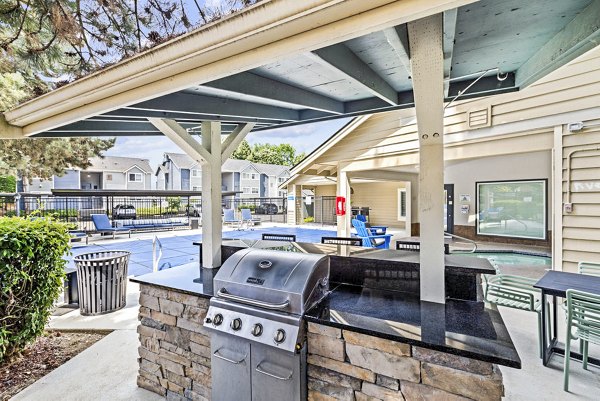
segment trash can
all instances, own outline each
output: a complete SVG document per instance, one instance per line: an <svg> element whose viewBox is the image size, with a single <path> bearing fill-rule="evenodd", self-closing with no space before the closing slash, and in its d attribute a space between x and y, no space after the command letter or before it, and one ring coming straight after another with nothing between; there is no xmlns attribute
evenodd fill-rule
<svg viewBox="0 0 600 401"><path fill-rule="evenodd" d="M76 256L74 260L77 270L80 313L86 316L100 315L121 309L126 306L128 266L130 251L103 251L83 254Z"/></svg>
<svg viewBox="0 0 600 401"><path fill-rule="evenodd" d="M190 225L192 230L196 230L199 229L199 218L190 218Z"/></svg>

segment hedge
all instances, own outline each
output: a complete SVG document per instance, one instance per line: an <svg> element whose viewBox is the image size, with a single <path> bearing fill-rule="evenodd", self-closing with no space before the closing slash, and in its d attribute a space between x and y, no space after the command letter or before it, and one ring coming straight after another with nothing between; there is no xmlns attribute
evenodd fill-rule
<svg viewBox="0 0 600 401"><path fill-rule="evenodd" d="M16 217L0 217L0 362L18 352L26 345L42 334L48 321L53 304L61 292L66 262L63 258L70 250L70 238L66 225L49 219L39 218L30 220Z"/></svg>

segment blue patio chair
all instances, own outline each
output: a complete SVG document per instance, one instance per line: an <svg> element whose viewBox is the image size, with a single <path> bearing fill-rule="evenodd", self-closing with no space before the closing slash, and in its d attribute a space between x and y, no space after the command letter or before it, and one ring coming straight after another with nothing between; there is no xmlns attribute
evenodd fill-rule
<svg viewBox="0 0 600 401"><path fill-rule="evenodd" d="M571 340L578 339L581 341L581 352L583 355L583 369L587 371L589 342L600 346L600 296L593 294L570 289L566 291L567 301L567 323L565 347L564 368L564 390L568 392L569 378Z"/></svg>
<svg viewBox="0 0 600 401"><path fill-rule="evenodd" d="M237 226L237 230L241 230L241 220L237 219L235 215L235 210L233 209L224 209L224 213L223 220L224 224L232 225L233 226Z"/></svg>
<svg viewBox="0 0 600 401"><path fill-rule="evenodd" d="M254 230L253 225L254 227L254 220L250 209L241 209L241 224L246 224L246 227L252 229L250 230Z"/></svg>
<svg viewBox="0 0 600 401"><path fill-rule="evenodd" d="M356 219L352 219L352 226L356 229L358 237L362 239L362 246L365 247L372 248L389 249L389 247L392 235L391 234L377 235L373 235L371 231L365 227L365 223L361 221Z"/></svg>
<svg viewBox="0 0 600 401"><path fill-rule="evenodd" d="M111 223L107 215L103 214L91 214L92 221L95 227L95 232L102 234L107 234L112 233L113 240L116 234L121 233L127 233L131 239L131 231L129 228L119 227L112 227Z"/></svg>
<svg viewBox="0 0 600 401"><path fill-rule="evenodd" d="M366 228L370 230L372 235L385 235L387 230L387 226L373 226L368 223L365 215L359 214L357 216L356 214L356 219L364 223L365 223Z"/></svg>

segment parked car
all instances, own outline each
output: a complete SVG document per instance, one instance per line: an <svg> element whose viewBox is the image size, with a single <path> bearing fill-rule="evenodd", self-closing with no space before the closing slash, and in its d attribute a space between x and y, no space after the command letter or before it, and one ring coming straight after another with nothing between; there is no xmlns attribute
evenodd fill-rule
<svg viewBox="0 0 600 401"><path fill-rule="evenodd" d="M136 219L137 216L135 207L132 205L124 205L118 204L113 208L112 212L112 216L113 220L122 219Z"/></svg>
<svg viewBox="0 0 600 401"><path fill-rule="evenodd" d="M255 213L258 214L277 214L279 210L277 205L273 203L264 203L257 207L256 208Z"/></svg>

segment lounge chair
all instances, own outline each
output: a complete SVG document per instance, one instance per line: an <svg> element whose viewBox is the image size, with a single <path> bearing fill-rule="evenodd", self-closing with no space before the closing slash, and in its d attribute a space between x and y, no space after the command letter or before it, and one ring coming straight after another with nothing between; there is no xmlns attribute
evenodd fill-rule
<svg viewBox="0 0 600 401"><path fill-rule="evenodd" d="M250 209L241 209L241 225L246 224L246 227L252 229L250 230L254 230L253 226L254 226L255 222L254 220Z"/></svg>
<svg viewBox="0 0 600 401"><path fill-rule="evenodd" d="M236 226L236 229L239 230L241 229L241 220L237 219L235 216L235 210L233 209L224 209L224 213L223 220L224 224L230 225L232 226Z"/></svg>
<svg viewBox="0 0 600 401"><path fill-rule="evenodd" d="M391 234L377 235L373 235L371 231L365 227L365 223L361 221L356 219L352 219L352 224L357 232L357 236L361 238L363 247L372 248L389 249L389 247L392 235Z"/></svg>
<svg viewBox="0 0 600 401"><path fill-rule="evenodd" d="M121 233L127 233L131 239L131 231L129 228L119 227L112 227L111 223L107 215L103 214L92 214L91 216L93 223L95 227L95 232L103 234L113 233L112 234L114 240L116 234Z"/></svg>
<svg viewBox="0 0 600 401"><path fill-rule="evenodd" d="M387 226L373 226L368 223L365 215L359 214L357 216L356 214L356 219L365 223L366 228L370 230L372 235L385 235L387 230Z"/></svg>

